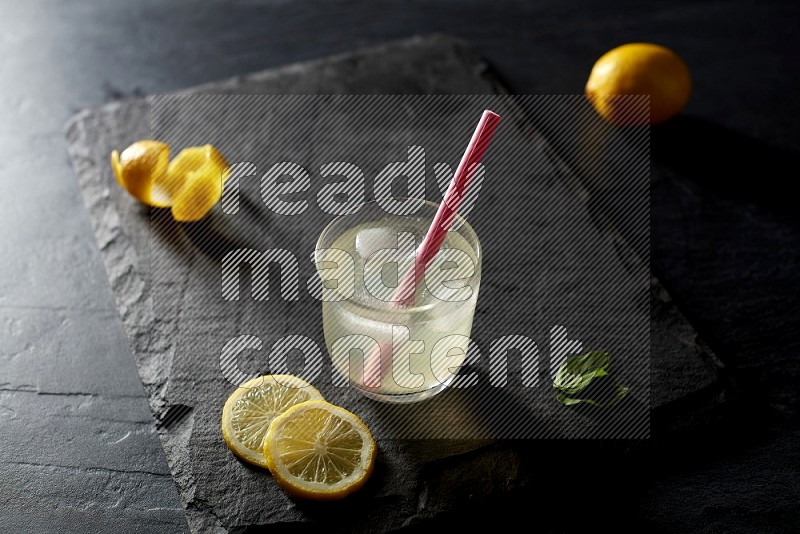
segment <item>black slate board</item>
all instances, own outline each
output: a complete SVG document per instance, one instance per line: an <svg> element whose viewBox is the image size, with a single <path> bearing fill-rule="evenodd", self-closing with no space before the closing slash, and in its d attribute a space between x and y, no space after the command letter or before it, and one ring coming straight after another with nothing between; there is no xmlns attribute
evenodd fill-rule
<svg viewBox="0 0 800 534"><path fill-rule="evenodd" d="M66 128L71 153L119 307L156 418L162 422L161 434L170 466L184 500L191 528L202 532L216 526L226 530L253 524L328 521L317 508L289 501L266 475L235 463L220 441L214 417L224 399L225 389L205 389L194 384L194 397L187 393L192 374L174 363L175 322L165 321L153 311L150 242L151 221L147 211L115 187L106 161L110 150L151 135L150 100L132 100L81 113ZM462 43L442 36L408 41L358 53L252 75L197 88L191 92L212 93L435 93L504 93L503 87L492 77L486 65ZM426 509L420 486L442 485L436 461L486 445L481 441L450 440L426 447L400 442L381 441L382 458L375 480L347 506L348 510L370 509L369 513L352 514L342 522L349 527L394 528L446 509L453 503L445 498L432 510ZM656 281L652 280L650 298L652 353L651 371L653 387L650 400L652 408L667 407L690 394L712 390L718 386L717 363ZM481 470L474 463L483 462L483 469L504 461L506 453L489 446L476 453L461 467L449 466L450 472ZM210 403L209 409L197 409L197 401ZM196 322L196 326L213 327L213 322ZM487 485L485 493L499 491ZM487 470L501 474L502 468Z"/></svg>

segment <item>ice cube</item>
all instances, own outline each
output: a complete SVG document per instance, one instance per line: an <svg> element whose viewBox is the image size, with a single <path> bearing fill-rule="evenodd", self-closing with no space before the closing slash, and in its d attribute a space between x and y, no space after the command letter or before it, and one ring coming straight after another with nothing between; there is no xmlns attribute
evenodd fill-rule
<svg viewBox="0 0 800 534"><path fill-rule="evenodd" d="M357 233L355 241L355 246L357 254L363 259L367 259L376 251L382 249L393 249L398 247L398 235L396 231L389 227L377 227L375 228L369 228L361 230Z"/></svg>
<svg viewBox="0 0 800 534"><path fill-rule="evenodd" d="M401 279L412 273L416 255L416 245L420 241L413 231L402 228L384 227L373 227L359 230L355 237L357 284L355 297L357 301L375 303L381 307L395 300L394 296ZM363 292L359 291L364 287L369 287L369 291Z"/></svg>

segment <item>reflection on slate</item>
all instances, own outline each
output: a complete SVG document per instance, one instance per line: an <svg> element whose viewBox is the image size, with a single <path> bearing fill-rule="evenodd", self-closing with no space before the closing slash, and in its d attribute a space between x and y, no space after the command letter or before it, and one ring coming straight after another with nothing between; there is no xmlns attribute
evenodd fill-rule
<svg viewBox="0 0 800 534"><path fill-rule="evenodd" d="M312 170L324 162L340 159L359 163L369 180L386 163L403 159L407 142L426 145L429 163L441 161L454 165L485 101L510 106L511 100L458 99L460 107L439 109L441 122L427 122L411 108L395 117L408 128L376 124L348 147L308 116L306 122L261 116L255 108L250 121L226 121L224 115L182 113L174 104L191 105L193 98L160 97L118 103L77 115L66 129L73 161L139 370L157 420L170 467L184 501L192 530L228 530L266 524L320 521L350 529L387 530L436 515L420 501L420 485L437 488L437 460L476 451L465 460L476 497L499 491L490 479L512 467L519 452L499 450L480 439L427 441L421 447L391 436L472 438L513 437L602 437L611 427L597 424L597 411L565 408L554 402L549 383L549 328L560 324L586 347L612 351L619 380L633 389L629 399L602 417L642 423L631 427L640 438L648 435L647 407L669 406L673 400L716 385L716 370L694 332L664 292L612 231L596 223L597 214L589 212L578 182L516 110L504 109L509 117L486 162L489 173L470 219L484 245L484 276L472 335L484 353L495 338L513 333L533 338L540 347L538 386L522 389L518 355L509 355L508 388L489 387L483 359L468 367L481 378L475 388L447 391L428 402L413 406L386 406L366 400L347 388L332 388L327 361L316 381L328 399L361 415L379 438L380 451L375 474L364 489L339 506L334 517L322 507L290 500L265 473L235 461L219 435L220 406L233 388L222 376L218 359L223 342L241 333L261 337L263 349L242 354L237 365L247 373L269 370L269 347L280 336L295 332L313 339L325 355L319 305L304 289L304 281L314 273L308 256L322 227L333 216L320 211L313 195L321 185L313 179L308 210L299 217L278 216L263 207L256 184L241 183L240 211L228 216L217 209L206 221L178 226L164 210L151 213L116 186L106 161L111 150L151 136L151 112L157 132L177 147L212 142L232 161L251 160L260 170L277 161L292 159ZM484 65L463 43L442 36L405 41L371 50L239 78L191 90L199 93L290 94L349 93L378 94L506 94ZM300 299L224 301L221 296L219 257L229 247L290 249L300 261ZM438 186L429 169L426 196L439 201ZM653 340L652 360L653 392L648 391L650 336ZM436 511L445 511L455 503L437 495ZM277 296L280 280L272 275L269 290ZM244 276L241 293L248 298L249 284ZM486 411L489 397L499 418ZM519 167L502 167L515 158ZM460 469L458 460L447 469Z"/></svg>

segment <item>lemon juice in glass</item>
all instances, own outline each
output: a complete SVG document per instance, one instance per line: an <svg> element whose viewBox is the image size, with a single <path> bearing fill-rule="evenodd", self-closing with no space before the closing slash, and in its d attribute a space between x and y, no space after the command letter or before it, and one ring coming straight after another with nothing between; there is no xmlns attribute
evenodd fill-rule
<svg viewBox="0 0 800 534"><path fill-rule="evenodd" d="M327 293L322 299L323 327L326 345L340 384L346 382L368 397L387 402L415 402L431 397L449 385L466 357L481 277L481 249L477 235L465 220L455 215L436 255L427 265L422 279L413 284L414 297L405 303L398 303L397 289L414 262L439 207L431 202L408 199L415 208L410 215L397 215L385 212L377 202L367 203L354 213L337 217L322 232L316 247L315 258L320 276Z"/></svg>

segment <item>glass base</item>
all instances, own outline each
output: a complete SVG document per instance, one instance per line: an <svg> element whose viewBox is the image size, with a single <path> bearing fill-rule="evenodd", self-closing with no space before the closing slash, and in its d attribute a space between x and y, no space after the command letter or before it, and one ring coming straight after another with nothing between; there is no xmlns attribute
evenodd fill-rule
<svg viewBox="0 0 800 534"><path fill-rule="evenodd" d="M360 385L351 383L352 387L361 394L366 397L381 402L391 404L402 404L420 402L428 399L436 395L448 387L456 375L452 375L447 381L425 390L411 393L396 394L392 393L382 393L368 389Z"/></svg>

